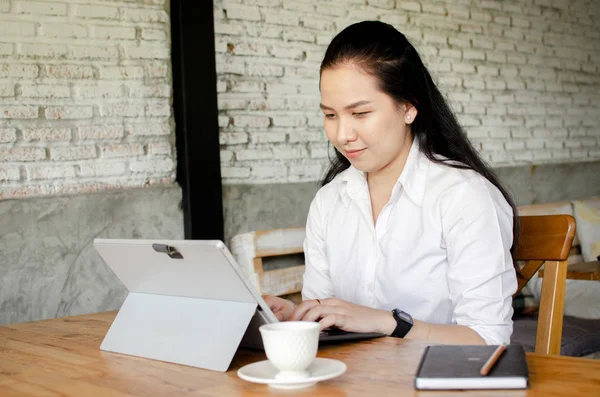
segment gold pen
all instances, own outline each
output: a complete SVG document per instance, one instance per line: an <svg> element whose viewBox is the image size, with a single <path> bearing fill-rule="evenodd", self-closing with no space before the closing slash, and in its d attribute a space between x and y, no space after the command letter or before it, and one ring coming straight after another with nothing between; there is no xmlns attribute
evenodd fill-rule
<svg viewBox="0 0 600 397"><path fill-rule="evenodd" d="M484 376L488 375L491 370L497 362L499 358L504 351L505 349L505 345L501 343L482 367L480 371L480 375Z"/></svg>

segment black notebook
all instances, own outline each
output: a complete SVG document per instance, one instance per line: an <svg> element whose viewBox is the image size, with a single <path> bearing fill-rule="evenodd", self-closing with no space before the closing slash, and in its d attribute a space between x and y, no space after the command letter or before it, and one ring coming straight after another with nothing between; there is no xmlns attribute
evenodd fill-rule
<svg viewBox="0 0 600 397"><path fill-rule="evenodd" d="M424 352L415 377L415 389L443 390L458 389L522 389L528 387L528 379L529 373L524 348L520 345L508 345L492 369L487 376L480 375L480 370L498 346L443 346L428 346Z"/></svg>

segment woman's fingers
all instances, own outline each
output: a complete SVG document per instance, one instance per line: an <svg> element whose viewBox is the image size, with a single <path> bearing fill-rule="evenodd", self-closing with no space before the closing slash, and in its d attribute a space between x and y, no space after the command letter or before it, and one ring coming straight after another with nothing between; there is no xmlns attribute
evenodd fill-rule
<svg viewBox="0 0 600 397"><path fill-rule="evenodd" d="M264 295L263 298L275 316L279 321L286 321L294 310L295 306L292 302L282 298L268 295Z"/></svg>
<svg viewBox="0 0 600 397"><path fill-rule="evenodd" d="M289 318L290 321L299 321L304 319L304 317L308 311L320 304L315 300L307 300L298 305L293 312Z"/></svg>
<svg viewBox="0 0 600 397"><path fill-rule="evenodd" d="M340 303L344 303L338 299L332 298L328 298L324 299L320 299L308 300L303 302L297 306L292 314L289 319L290 320L298 321L302 320L307 321L315 321L319 319L313 314L307 318L306 316L308 312L314 309L320 309L319 313L330 313L332 308L337 308L336 313L339 313L340 308L344 306Z"/></svg>
<svg viewBox="0 0 600 397"><path fill-rule="evenodd" d="M302 319L304 321L317 321L329 315L336 315L334 314L340 315L344 314L340 308L331 306L321 305L317 305L307 312Z"/></svg>
<svg viewBox="0 0 600 397"><path fill-rule="evenodd" d="M381 322L384 315L386 323L391 313L383 310L374 309L354 304L335 298L327 298L325 299L304 301L293 310L289 309L290 314L287 319L297 321L319 321L321 330L323 329L335 326L345 331L362 332L380 332L378 326Z"/></svg>
<svg viewBox="0 0 600 397"><path fill-rule="evenodd" d="M331 327L336 326L339 328L342 328L338 323L339 316L335 314L331 314L324 317L319 321L320 325L320 329L323 330Z"/></svg>
<svg viewBox="0 0 600 397"><path fill-rule="evenodd" d="M274 311L274 314L276 318L280 321L284 321L285 320L285 316L284 312L280 310L281 311Z"/></svg>
<svg viewBox="0 0 600 397"><path fill-rule="evenodd" d="M262 297L266 304L273 310L277 307L277 297L272 296L268 295L263 295Z"/></svg>

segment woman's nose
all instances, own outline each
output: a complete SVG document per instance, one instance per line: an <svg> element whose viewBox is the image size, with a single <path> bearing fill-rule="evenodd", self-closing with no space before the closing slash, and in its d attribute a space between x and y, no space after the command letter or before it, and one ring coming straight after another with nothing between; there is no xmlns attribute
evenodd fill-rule
<svg viewBox="0 0 600 397"><path fill-rule="evenodd" d="M357 139L357 134L352 124L344 120L340 120L338 124L337 135L338 141L342 143L351 142Z"/></svg>

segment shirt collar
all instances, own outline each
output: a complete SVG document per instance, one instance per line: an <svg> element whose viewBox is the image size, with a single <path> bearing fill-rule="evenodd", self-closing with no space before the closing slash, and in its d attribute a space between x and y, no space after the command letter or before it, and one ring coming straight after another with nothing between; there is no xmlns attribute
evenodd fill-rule
<svg viewBox="0 0 600 397"><path fill-rule="evenodd" d="M349 205L351 200L357 200L361 198L368 198L368 186L366 173L361 171L350 165L350 167L343 173L340 188L341 197L346 207Z"/></svg>
<svg viewBox="0 0 600 397"><path fill-rule="evenodd" d="M392 198L397 194L401 186L412 201L418 206L422 206L427 180L427 175L430 161L421 151L417 140L414 139L405 165L397 183L392 192Z"/></svg>
<svg viewBox="0 0 600 397"><path fill-rule="evenodd" d="M428 158L421 152L417 141L413 140L404 168L397 182L392 191L391 200L396 198L399 193L403 190L413 202L419 206L422 205L426 184L428 167L430 162ZM369 193L366 173L360 171L351 165L343 174L340 187L340 192L344 205L348 206L351 200L356 200L368 198Z"/></svg>

